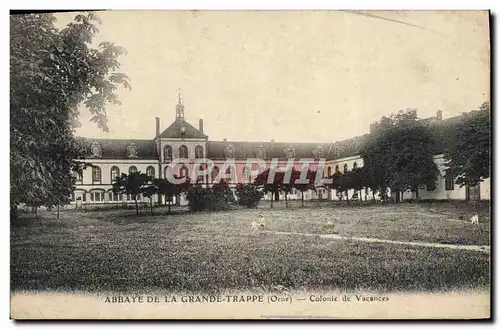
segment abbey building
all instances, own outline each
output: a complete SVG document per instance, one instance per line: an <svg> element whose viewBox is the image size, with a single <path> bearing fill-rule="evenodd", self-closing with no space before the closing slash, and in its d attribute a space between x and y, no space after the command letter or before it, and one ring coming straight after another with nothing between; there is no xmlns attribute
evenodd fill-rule
<svg viewBox="0 0 500 329"><path fill-rule="evenodd" d="M334 143L283 143L272 140L268 142L222 141L211 141L204 132L203 119L199 120L197 128L184 119L184 106L180 99L175 109L177 118L166 129L162 130L160 120L156 117L156 129L153 139L98 139L82 138L91 151L91 156L86 160L93 165L85 169L81 175L76 174L76 184L71 203L77 207L87 204L108 204L134 202L131 196L114 194L112 190L113 181L123 173L129 173L139 171L153 177L166 177L168 165L175 160L181 164L176 174L188 177L197 159L210 159L214 164L212 173L198 178L200 183L210 185L221 170L232 170L224 167L226 160L231 159L235 164L235 176L238 180L229 181L230 187L235 187L238 181L251 182L253 178L246 164L249 158L260 159L269 165L272 159L279 159L279 165L285 165L291 159L325 159L323 174L325 178L337 171L346 171L363 166L363 160L359 155L366 141L370 138L370 133ZM460 117L442 119L440 110L435 117L425 119L443 142L437 147L434 159L441 173L437 182L437 188L433 191L419 190L420 199L490 199L489 178L474 188L460 187L454 184L452 179L444 176L443 148L448 134L456 127ZM332 190L320 188L306 192L305 199L335 199L339 196ZM364 200L373 198L371 191L362 190L358 196ZM292 191L289 199L300 199L300 191ZM179 204L184 204L185 200L181 197L174 201ZM408 191L403 197L412 198L412 193ZM371 129L376 129L376 125L372 125ZM351 198L354 191L349 191Z"/></svg>

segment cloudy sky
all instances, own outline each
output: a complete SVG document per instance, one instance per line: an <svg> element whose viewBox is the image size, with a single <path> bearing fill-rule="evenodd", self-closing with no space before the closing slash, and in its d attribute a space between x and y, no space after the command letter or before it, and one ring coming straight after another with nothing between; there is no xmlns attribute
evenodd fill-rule
<svg viewBox="0 0 500 329"><path fill-rule="evenodd" d="M430 117L441 109L445 118L473 109L489 99L489 32L487 12L433 12L427 11L369 12L357 13L333 11L114 11L98 13L103 22L95 42L110 41L127 48L128 54L120 58L122 69L131 79L132 91L119 90L122 106L109 105L107 109L110 132L105 134L90 120L86 111L82 111L82 127L76 131L79 136L107 138L153 138L155 133L155 116L161 117L161 128L165 129L174 119L178 90L182 93L186 120L196 126L199 118L204 118L204 130L211 140L229 140L303 142L330 142L348 138L368 132L370 123L401 109L416 108L420 117ZM60 26L75 14L58 14Z"/></svg>

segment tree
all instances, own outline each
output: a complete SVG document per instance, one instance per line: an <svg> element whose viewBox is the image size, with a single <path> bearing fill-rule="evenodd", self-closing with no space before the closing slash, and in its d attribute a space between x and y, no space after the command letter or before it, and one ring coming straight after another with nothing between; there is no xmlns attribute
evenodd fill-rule
<svg viewBox="0 0 500 329"><path fill-rule="evenodd" d="M183 183L174 183L164 177L163 179L159 178L154 180L154 184L158 187L158 195L164 195L168 203L167 213L171 213L171 202L174 196L178 195L185 192L189 189L190 185L190 181L189 177L186 177ZM174 175L174 178L179 179L178 175Z"/></svg>
<svg viewBox="0 0 500 329"><path fill-rule="evenodd" d="M254 181L254 185L263 188L264 193L270 192L272 193L271 202L271 208L273 208L273 200L275 195L279 193L282 189L284 176L285 173L280 171L276 171L272 182L268 182L270 172L270 168L268 168L255 177Z"/></svg>
<svg viewBox="0 0 500 329"><path fill-rule="evenodd" d="M263 193L258 187L253 184L247 184L239 183L236 187L236 192L238 199L238 203L248 208L256 208L263 195Z"/></svg>
<svg viewBox="0 0 500 329"><path fill-rule="evenodd" d="M295 171L292 173L292 177L294 186L297 190L301 191L301 206L304 207L304 192L305 192L309 190L313 190L315 187L316 171L312 170L308 170L306 175L306 179L309 180L308 183L300 183L299 181L300 175L300 171Z"/></svg>
<svg viewBox="0 0 500 329"><path fill-rule="evenodd" d="M433 158L433 139L428 127L418 120L415 110L405 110L393 115L389 118L383 117L372 139L364 148L361 155L367 168L364 173L365 179L370 184L372 189L378 189L384 196L388 186L396 196L396 202L400 197L400 192L410 189L418 194L419 187L425 185L432 189L435 185L438 170Z"/></svg>
<svg viewBox="0 0 500 329"><path fill-rule="evenodd" d="M57 29L54 25L56 18L51 14L10 15L10 123L11 213L15 216L17 207L20 203L31 204L60 204L68 202L67 197L72 189L71 177L75 159L83 159L86 154L85 150L75 139L73 129L79 125L78 117L79 113L78 107L83 104L87 107L92 115L92 121L97 123L103 130L107 130L106 106L109 102L119 104L115 91L119 85L129 88L128 77L119 71L118 57L124 53L124 49L105 41L97 47L91 47L92 39L98 31L96 24L101 22L94 13L76 14L74 21L61 30Z"/></svg>
<svg viewBox="0 0 500 329"><path fill-rule="evenodd" d="M481 105L479 111L473 111L465 115L455 131L452 145L445 151L446 170L446 174L455 177L455 183L461 186L476 186L477 184L490 176L490 166L491 158L490 154L491 142L491 113L489 101Z"/></svg>
<svg viewBox="0 0 500 329"><path fill-rule="evenodd" d="M159 187L154 183L156 183L153 177L145 175L146 176L140 179L143 183L143 184L140 188L143 195L144 196L149 198L150 202L150 210L152 216L153 214L153 196L157 194L159 190Z"/></svg>
<svg viewBox="0 0 500 329"><path fill-rule="evenodd" d="M137 200L137 196L143 192L142 188L146 183L146 175L139 172L133 172L128 175L123 173L113 184L113 193L123 194L132 196L134 200L135 204L136 214L139 215L139 209Z"/></svg>

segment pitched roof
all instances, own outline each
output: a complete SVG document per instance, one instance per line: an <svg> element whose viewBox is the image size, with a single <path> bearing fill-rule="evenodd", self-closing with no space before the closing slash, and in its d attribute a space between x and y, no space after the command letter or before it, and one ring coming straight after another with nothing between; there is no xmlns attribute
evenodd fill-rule
<svg viewBox="0 0 500 329"><path fill-rule="evenodd" d="M269 159L273 158L286 159L287 155L286 150L291 146L295 149L295 159L304 158L313 158L319 147L323 148L323 157L327 156L327 151L330 145L326 143L299 143L277 142L258 142L236 141L207 141L207 157L213 159L226 159L225 151L228 146L232 145L235 151L234 158L236 159L257 158L259 155L259 148L263 145L265 152L265 158Z"/></svg>
<svg viewBox="0 0 500 329"><path fill-rule="evenodd" d="M205 139L209 137L204 134L186 121L182 119L177 118L172 124L159 135L162 138L201 138ZM183 135L181 129L184 126L185 130Z"/></svg>
<svg viewBox="0 0 500 329"><path fill-rule="evenodd" d="M157 159L157 154L154 141L149 139L146 140L142 139L100 139L79 137L80 141L81 139L90 151L93 143L98 143L101 148L101 156L97 158L106 159L129 159L133 158L142 159ZM129 157L128 147L134 144L137 148L137 157ZM93 158L91 155L89 159Z"/></svg>

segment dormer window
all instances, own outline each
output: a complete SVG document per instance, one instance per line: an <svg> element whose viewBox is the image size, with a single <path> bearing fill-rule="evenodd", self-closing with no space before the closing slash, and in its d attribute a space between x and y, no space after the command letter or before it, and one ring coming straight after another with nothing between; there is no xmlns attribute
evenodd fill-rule
<svg viewBox="0 0 500 329"><path fill-rule="evenodd" d="M132 144L128 146L128 157L138 157L138 150L136 145L134 144Z"/></svg>
<svg viewBox="0 0 500 329"><path fill-rule="evenodd" d="M180 129L181 136L185 136L186 132L186 129L183 125Z"/></svg>
<svg viewBox="0 0 500 329"><path fill-rule="evenodd" d="M94 142L91 147L92 157L101 157L102 155L102 151L101 146L98 142Z"/></svg>
<svg viewBox="0 0 500 329"><path fill-rule="evenodd" d="M266 157L266 151L264 145L261 144L258 148L257 151L257 157L260 159L265 159Z"/></svg>
<svg viewBox="0 0 500 329"><path fill-rule="evenodd" d="M290 159L294 159L295 157L295 150L293 146L289 146L284 150L285 152L286 157Z"/></svg>

